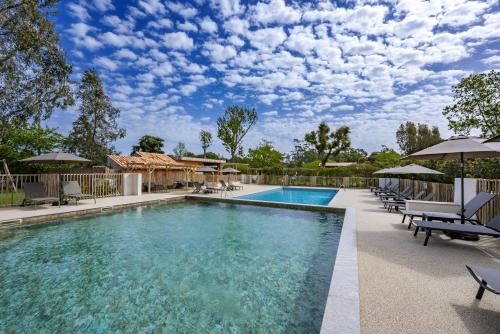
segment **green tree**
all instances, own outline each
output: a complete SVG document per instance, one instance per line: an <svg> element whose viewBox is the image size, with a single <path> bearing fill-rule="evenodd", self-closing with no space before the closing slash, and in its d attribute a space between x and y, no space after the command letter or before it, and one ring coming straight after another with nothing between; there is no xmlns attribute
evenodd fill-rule
<svg viewBox="0 0 500 334"><path fill-rule="evenodd" d="M82 79L77 92L77 96L80 101L79 116L73 123L73 128L68 137L67 147L71 151L93 161L98 164L105 164L108 154L115 154L116 152L113 142L120 138L124 137L126 133L125 129L118 127L117 120L120 115L120 110L114 107L104 90L103 84L97 73L93 70L87 70L82 74Z"/></svg>
<svg viewBox="0 0 500 334"><path fill-rule="evenodd" d="M302 140L297 139L293 139L294 145L293 149L289 155L289 165L292 167L302 167L306 164L314 161L318 159L317 151L308 143Z"/></svg>
<svg viewBox="0 0 500 334"><path fill-rule="evenodd" d="M242 144L243 139L250 129L257 121L257 113L254 109L244 108L237 106L232 106L227 108L223 116L218 118L217 122L218 128L218 137L230 155L230 160L234 161L238 154L241 155L243 151Z"/></svg>
<svg viewBox="0 0 500 334"><path fill-rule="evenodd" d="M396 132L396 140L400 148L404 155L408 155L431 146L436 144L442 141L438 126L433 126L430 130L427 124L416 124L410 121L403 124L401 124Z"/></svg>
<svg viewBox="0 0 500 334"><path fill-rule="evenodd" d="M65 108L73 103L69 77L72 71L71 67L66 61L65 55L59 44L59 39L49 18L54 14L54 10L59 0L2 0L0 4L0 131L5 130L6 124L13 124L23 126L29 121L33 121L38 124L41 120L49 117L55 108Z"/></svg>
<svg viewBox="0 0 500 334"><path fill-rule="evenodd" d="M63 146L65 138L62 134L57 133L55 129L48 128L44 128L37 124L33 125L19 126L12 126L8 128L7 135L2 143L0 143L0 157L7 160L12 172L17 170L24 169L25 165L20 165L17 161L31 156L60 150Z"/></svg>
<svg viewBox="0 0 500 334"><path fill-rule="evenodd" d="M313 131L305 135L305 141L313 146L316 150L322 167L323 168L331 155L336 156L350 147L350 141L349 136L350 130L348 126L343 126L334 131L330 132L330 128L326 123L322 122L318 127L318 131Z"/></svg>
<svg viewBox="0 0 500 334"><path fill-rule="evenodd" d="M132 155L136 152L141 152L160 153L164 153L163 149L164 145L164 139L161 138L156 136L148 135L143 135L139 140L139 141L138 145L136 145L132 146Z"/></svg>
<svg viewBox="0 0 500 334"><path fill-rule="evenodd" d="M368 155L366 151L362 149L351 148L347 148L344 152L339 153L336 157L336 161L341 162L359 162L357 163L363 162L367 159Z"/></svg>
<svg viewBox="0 0 500 334"><path fill-rule="evenodd" d="M271 141L266 140L262 140L260 144L254 149L249 149L248 155L244 158L244 162L249 164L253 168L259 168L280 166L284 158L284 154L275 149Z"/></svg>
<svg viewBox="0 0 500 334"><path fill-rule="evenodd" d="M383 146L381 151L377 152L373 152L369 157L368 160L378 167L381 168L392 167L396 166L400 164L401 155L396 152L396 151L385 146Z"/></svg>
<svg viewBox="0 0 500 334"><path fill-rule="evenodd" d="M207 149L209 148L212 143L212 135L210 132L203 130L201 130L199 136L201 144L203 151L203 158L206 158Z"/></svg>
<svg viewBox="0 0 500 334"><path fill-rule="evenodd" d="M184 156L193 156L195 155L189 152L188 151L185 144L183 142L179 142L174 148L173 151L174 155L178 158L180 158Z"/></svg>
<svg viewBox="0 0 500 334"><path fill-rule="evenodd" d="M484 137L491 137L500 133L500 72L492 70L488 73L473 74L461 80L459 84L453 87L453 104L444 108L443 114L449 121L449 128L457 133L464 134L469 134L472 129L479 129Z"/></svg>

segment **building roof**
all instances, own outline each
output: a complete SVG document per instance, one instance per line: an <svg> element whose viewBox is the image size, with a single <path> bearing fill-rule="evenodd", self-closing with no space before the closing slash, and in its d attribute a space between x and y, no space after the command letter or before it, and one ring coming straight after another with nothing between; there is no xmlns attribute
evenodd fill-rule
<svg viewBox="0 0 500 334"><path fill-rule="evenodd" d="M181 157L175 160L180 161L186 161L197 162L210 163L221 164L226 162L226 160L210 159L206 158L188 157Z"/></svg>
<svg viewBox="0 0 500 334"><path fill-rule="evenodd" d="M326 162L325 167L347 167L356 164L355 162Z"/></svg>
<svg viewBox="0 0 500 334"><path fill-rule="evenodd" d="M108 158L122 168L127 169L145 169L149 166L153 166L157 169L164 169L168 167L172 168L191 167L186 164L184 164L177 162L168 156L163 154L142 152L136 152L136 156L124 156L108 155Z"/></svg>
<svg viewBox="0 0 500 334"><path fill-rule="evenodd" d="M136 152L135 155L137 156L145 159L151 163L161 164L172 165L182 165L182 164L176 161L169 156L165 154L156 153L142 152Z"/></svg>

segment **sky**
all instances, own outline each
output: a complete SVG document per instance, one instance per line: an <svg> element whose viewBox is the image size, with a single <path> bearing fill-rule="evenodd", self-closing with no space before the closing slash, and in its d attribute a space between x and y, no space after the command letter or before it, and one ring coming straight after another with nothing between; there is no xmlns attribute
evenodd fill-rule
<svg viewBox="0 0 500 334"><path fill-rule="evenodd" d="M258 112L258 123L248 134L244 142L245 152L263 139L270 140L282 152L290 152L294 138L301 138L324 120L332 129L345 125L350 126L352 146L372 152L384 145L397 149L395 131L401 122L412 121L439 126L444 138L452 135L442 114L442 108L452 102L451 87L468 74L500 68L500 6L497 0L475 1L452 0L360 1L295 1L273 0L260 1L214 0L172 1L162 0L72 0L60 2L54 22L69 61L74 67L73 79L77 81L84 70L94 68L102 78L113 105L121 110L119 124L127 129L127 137L116 142L116 147L125 155L144 133L165 138L166 151L170 152L179 141L184 142L190 151L201 153L198 134L202 129L212 132L215 140L210 150L227 155L217 136L216 121L228 106L235 105L253 108ZM49 124L67 134L76 115L76 107L54 112Z"/></svg>

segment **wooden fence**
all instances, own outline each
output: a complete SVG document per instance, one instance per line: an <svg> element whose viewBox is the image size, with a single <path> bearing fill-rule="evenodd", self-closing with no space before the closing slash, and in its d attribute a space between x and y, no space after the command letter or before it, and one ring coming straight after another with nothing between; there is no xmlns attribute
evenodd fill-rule
<svg viewBox="0 0 500 334"><path fill-rule="evenodd" d="M11 176L17 191L14 191L10 177L3 174L0 175L0 206L5 206L20 205L24 199L23 187L25 183L38 182L42 182L48 195L52 197L58 197L60 194L61 182L66 181L78 181L83 193L94 194L98 197L104 197L119 196L123 194L123 174L117 173L95 173L85 174L12 174Z"/></svg>
<svg viewBox="0 0 500 334"><path fill-rule="evenodd" d="M405 179L400 179L400 187L401 191L409 187L414 188L415 194L417 194L424 190L425 195L432 193L433 194L432 201L449 202L453 202L454 198L454 185L452 184L433 182L429 182L417 180Z"/></svg>
<svg viewBox="0 0 500 334"><path fill-rule="evenodd" d="M489 192L498 194L494 199L482 208L478 213L478 217L480 221L486 224L496 215L500 212L500 180L496 179L497 180L487 179L478 179L477 184L477 192Z"/></svg>

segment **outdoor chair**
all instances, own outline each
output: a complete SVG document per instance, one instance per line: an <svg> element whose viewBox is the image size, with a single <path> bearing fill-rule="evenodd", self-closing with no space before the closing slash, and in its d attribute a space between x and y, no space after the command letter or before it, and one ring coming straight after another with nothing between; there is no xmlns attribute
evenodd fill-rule
<svg viewBox="0 0 500 334"><path fill-rule="evenodd" d="M233 189L223 180L220 180L220 182L223 187L225 191L229 191Z"/></svg>
<svg viewBox="0 0 500 334"><path fill-rule="evenodd" d="M193 184L194 188L193 193L209 193L213 192L213 190L207 189L205 185L202 185L202 184L198 182L194 182Z"/></svg>
<svg viewBox="0 0 500 334"><path fill-rule="evenodd" d="M408 187L403 190L404 191L392 193L381 193L379 196L382 201L385 200L393 198L406 198L410 196L412 194L413 190L411 187Z"/></svg>
<svg viewBox="0 0 500 334"><path fill-rule="evenodd" d="M500 270L494 268L474 267L465 265L467 269L474 279L478 282L480 286L476 294L475 298L481 301L484 291L487 290L495 294L500 294Z"/></svg>
<svg viewBox="0 0 500 334"><path fill-rule="evenodd" d="M394 184L383 190L377 191L374 192L376 196L380 197L382 195L387 195L396 193L397 189L398 191L399 186L398 184Z"/></svg>
<svg viewBox="0 0 500 334"><path fill-rule="evenodd" d="M35 182L33 183L24 183L23 186L25 197L22 203L22 207L23 206L31 204L36 204L34 205L49 203L51 204L57 202L60 208L60 199L57 197L50 197L47 193L44 188L44 184L41 182Z"/></svg>
<svg viewBox="0 0 500 334"><path fill-rule="evenodd" d="M460 224L437 222L422 220L412 220L411 223L416 226L414 236L417 236L420 229L424 230L426 233L426 237L424 242L424 246L427 246L429 238L430 238L434 230L451 233L455 236L460 235L468 235L466 236L475 235L477 236L482 235L491 236L496 238L500 237L500 212L486 225Z"/></svg>
<svg viewBox="0 0 500 334"><path fill-rule="evenodd" d="M234 181L236 182L229 182L229 186L233 189L243 189L243 185L238 181Z"/></svg>
<svg viewBox="0 0 500 334"><path fill-rule="evenodd" d="M67 182L62 182L63 194L63 198L67 198L74 199L77 205L79 200L84 199L92 198L94 199L94 203L96 203L96 196L92 194L86 194L82 193L81 187L77 181L65 181Z"/></svg>
<svg viewBox="0 0 500 334"><path fill-rule="evenodd" d="M408 200L392 200L394 201L389 201L388 200L386 209L390 212L394 209L397 211L406 208L406 201ZM423 191L416 195L414 200L427 201L431 201L433 197L433 193L429 193L429 194L422 198L422 197L425 192Z"/></svg>
<svg viewBox="0 0 500 334"><path fill-rule="evenodd" d="M430 212L411 210L402 210L400 211L403 216L402 223L404 223L407 216L411 217L410 218L410 222L407 229L411 229L411 221L415 217L421 217L427 220L437 220L451 222L462 219L461 218L460 212L456 213L438 212ZM473 222L478 220L472 218L479 210L496 196L496 194L485 192L479 192L475 197L465 204L464 208L464 212L465 220Z"/></svg>

